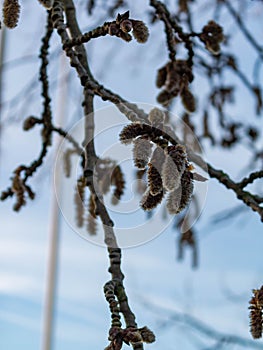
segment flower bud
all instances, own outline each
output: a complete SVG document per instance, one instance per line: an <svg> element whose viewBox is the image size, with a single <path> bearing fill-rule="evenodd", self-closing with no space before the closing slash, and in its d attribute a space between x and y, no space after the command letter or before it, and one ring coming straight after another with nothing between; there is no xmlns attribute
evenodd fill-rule
<svg viewBox="0 0 263 350"><path fill-rule="evenodd" d="M28 117L28 118L24 120L23 126L23 130L26 131L27 131L34 127L35 125L40 123L40 119L37 118L33 116L32 116Z"/></svg>
<svg viewBox="0 0 263 350"><path fill-rule="evenodd" d="M126 19L127 20L123 20L120 24L120 28L123 32L127 33L131 31L133 26L132 27L132 22L130 20Z"/></svg>
<svg viewBox="0 0 263 350"><path fill-rule="evenodd" d="M109 26L108 31L109 35L114 36L118 35L119 31L119 26L114 22L112 22Z"/></svg>

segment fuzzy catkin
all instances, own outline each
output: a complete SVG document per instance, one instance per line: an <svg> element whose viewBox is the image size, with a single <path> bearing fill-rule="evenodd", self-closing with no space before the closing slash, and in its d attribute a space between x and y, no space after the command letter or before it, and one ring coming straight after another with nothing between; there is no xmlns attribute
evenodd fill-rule
<svg viewBox="0 0 263 350"><path fill-rule="evenodd" d="M162 173L163 184L165 189L170 192L176 189L180 186L181 176L180 172L179 172L177 167L172 158L168 155L167 155L163 166Z"/></svg>
<svg viewBox="0 0 263 350"><path fill-rule="evenodd" d="M163 196L163 191L154 196L151 194L149 189L148 188L142 198L141 202L141 206L143 210L148 211L153 209L160 203L161 203Z"/></svg>
<svg viewBox="0 0 263 350"><path fill-rule="evenodd" d="M263 286L258 290L253 290L253 296L250 301L250 307L249 305L250 313L250 331L254 339L257 339L262 337L262 327L263 317L262 313L263 303Z"/></svg>
<svg viewBox="0 0 263 350"><path fill-rule="evenodd" d="M158 70L156 80L156 85L159 89L160 88L164 85L167 78L167 70L165 65L164 67L162 67Z"/></svg>
<svg viewBox="0 0 263 350"><path fill-rule="evenodd" d="M194 95L193 95L189 89L185 88L181 93L181 97L182 103L186 110L191 113L195 111L196 109L196 103Z"/></svg>
<svg viewBox="0 0 263 350"><path fill-rule="evenodd" d="M194 187L193 184L192 174L187 170L182 174L181 181L181 186L182 192L180 205L178 209L178 212L180 212L187 207L191 199L193 192Z"/></svg>
<svg viewBox="0 0 263 350"><path fill-rule="evenodd" d="M181 187L178 188L169 193L166 204L167 209L170 214L178 214L181 201L181 197L182 195L181 191Z"/></svg>
<svg viewBox="0 0 263 350"><path fill-rule="evenodd" d="M185 147L179 144L175 146L168 146L167 149L168 154L167 155L164 164L162 174L164 186L168 191L172 191L178 188L180 185L182 173L184 172L186 165L187 158L186 153Z"/></svg>
<svg viewBox="0 0 263 350"><path fill-rule="evenodd" d="M162 173L162 169L165 157L165 155L164 151L161 147L157 146L154 151L151 158L150 162L157 170L160 174Z"/></svg>
<svg viewBox="0 0 263 350"><path fill-rule="evenodd" d="M137 20L132 20L133 29L133 33L132 31L134 37L137 41L139 43L145 43L147 40L149 36L149 32L147 27L144 22Z"/></svg>
<svg viewBox="0 0 263 350"><path fill-rule="evenodd" d="M170 214L179 214L182 210L186 208L190 201L193 193L193 185L192 174L187 170L185 170L181 177L181 182L179 187L171 192L170 193L168 197L166 205L168 210Z"/></svg>
<svg viewBox="0 0 263 350"><path fill-rule="evenodd" d="M71 156L77 152L73 149L70 149L70 148L66 150L65 151L63 155L63 168L65 176L68 178L71 176Z"/></svg>
<svg viewBox="0 0 263 350"><path fill-rule="evenodd" d="M186 150L184 146L180 144L175 145L177 146L169 146L167 147L168 155L171 157L175 164L179 172L180 173L182 174L185 169L187 159Z"/></svg>
<svg viewBox="0 0 263 350"><path fill-rule="evenodd" d="M96 210L96 205L94 195L90 194L88 208L87 227L87 229L90 235L94 235L97 233L97 229Z"/></svg>
<svg viewBox="0 0 263 350"><path fill-rule="evenodd" d="M165 116L163 111L158 108L154 108L149 112L148 116L148 120L149 120L151 124L162 124L164 122Z"/></svg>
<svg viewBox="0 0 263 350"><path fill-rule="evenodd" d="M18 1L19 0L5 0L3 4L3 21L6 26L7 27L11 29L16 27L18 23L20 12L20 5Z"/></svg>
<svg viewBox="0 0 263 350"><path fill-rule="evenodd" d="M251 301L250 312L250 331L254 339L258 339L262 337L262 309L257 303L254 297Z"/></svg>
<svg viewBox="0 0 263 350"><path fill-rule="evenodd" d="M151 155L152 150L152 146L151 142L146 139L140 138L134 140L133 154L134 164L137 168L141 169L145 169Z"/></svg>
<svg viewBox="0 0 263 350"><path fill-rule="evenodd" d="M125 186L125 181L123 173L120 167L121 166L116 166L113 171L112 173L111 184L115 185L115 188L112 197L111 201L113 205L119 204L118 203L119 201L124 192Z"/></svg>
<svg viewBox="0 0 263 350"><path fill-rule="evenodd" d="M80 179L78 179L75 191L74 202L75 200L76 216L76 222L78 227L82 227L84 222L84 210L85 190L85 184L86 186L85 180L82 176Z"/></svg>
<svg viewBox="0 0 263 350"><path fill-rule="evenodd" d="M161 192L163 191L162 177L161 176L159 171L150 163L149 164L147 173L148 179L148 184L151 195L155 196Z"/></svg>
<svg viewBox="0 0 263 350"><path fill-rule="evenodd" d="M137 123L135 122L124 127L119 136L120 140L123 144L128 144L133 142L133 139L140 135L142 128L143 127L141 123Z"/></svg>
<svg viewBox="0 0 263 350"><path fill-rule="evenodd" d="M136 189L137 193L142 194L145 192L147 185L146 187L146 183L143 179L145 173L145 169L141 170L137 170L136 173Z"/></svg>

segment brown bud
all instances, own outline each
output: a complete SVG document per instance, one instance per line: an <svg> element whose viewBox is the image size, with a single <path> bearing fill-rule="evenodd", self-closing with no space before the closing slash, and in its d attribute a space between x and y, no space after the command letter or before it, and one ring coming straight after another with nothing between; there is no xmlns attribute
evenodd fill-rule
<svg viewBox="0 0 263 350"><path fill-rule="evenodd" d="M140 330L134 329L127 329L124 339L124 342L126 339L127 344L131 343L135 343L142 342L142 337L140 332L138 331Z"/></svg>
<svg viewBox="0 0 263 350"><path fill-rule="evenodd" d="M220 45L216 42L207 42L206 45L206 49L212 53L214 55L219 55L220 53Z"/></svg>
<svg viewBox="0 0 263 350"><path fill-rule="evenodd" d="M132 40L132 36L128 33L121 31L119 31L118 36L122 39L127 42L130 42Z"/></svg>
<svg viewBox="0 0 263 350"><path fill-rule="evenodd" d="M166 66L165 66L161 68L157 71L156 84L157 87L160 88L165 84L167 76L167 71Z"/></svg>
<svg viewBox="0 0 263 350"><path fill-rule="evenodd" d="M33 116L32 116L28 117L28 118L24 120L23 126L23 130L27 131L34 127L36 124L40 124L41 122L41 120Z"/></svg>
<svg viewBox="0 0 263 350"><path fill-rule="evenodd" d="M117 22L112 22L109 26L108 31L109 35L114 36L118 35L119 31L119 26L115 23Z"/></svg>
<svg viewBox="0 0 263 350"><path fill-rule="evenodd" d="M139 330L141 334L142 338L145 343L153 343L155 340L155 336L153 332L147 327L146 326L139 329Z"/></svg>
<svg viewBox="0 0 263 350"><path fill-rule="evenodd" d="M126 19L127 20L123 20L120 24L120 28L123 32L127 33L131 31L132 29L132 22L130 20Z"/></svg>
<svg viewBox="0 0 263 350"><path fill-rule="evenodd" d="M13 195L13 192L11 191L6 190L8 191L2 191L0 198L1 201L3 201L8 198L8 197Z"/></svg>
<svg viewBox="0 0 263 350"><path fill-rule="evenodd" d="M164 106L168 106L174 96L169 92L166 90L164 90L160 92L157 97L157 101Z"/></svg>
<svg viewBox="0 0 263 350"><path fill-rule="evenodd" d="M200 38L205 44L206 48L212 53L216 55L219 54L220 50L220 45L219 45L224 39L223 28L215 22L213 21L209 21L207 25L203 27L202 34L201 32Z"/></svg>
<svg viewBox="0 0 263 350"><path fill-rule="evenodd" d="M181 95L181 99L183 104L187 111L191 113L195 111L196 109L196 104L194 95L193 95L189 89L186 88L182 90Z"/></svg>

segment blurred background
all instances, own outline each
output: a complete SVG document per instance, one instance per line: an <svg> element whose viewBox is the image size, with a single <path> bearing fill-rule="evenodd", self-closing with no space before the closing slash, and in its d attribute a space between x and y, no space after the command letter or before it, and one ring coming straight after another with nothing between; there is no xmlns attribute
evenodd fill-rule
<svg viewBox="0 0 263 350"><path fill-rule="evenodd" d="M197 266L193 266L193 249L184 249L184 258L178 261L178 241L181 232L172 221L160 234L124 249L122 255L125 287L139 326L146 325L156 333L156 342L145 347L151 349L220 349L263 348L262 340L253 341L249 332L248 305L252 289L262 286L263 250L262 224L258 216L236 199L235 195L213 179L208 179L205 197L202 192L200 216L194 226L197 254ZM54 165L58 151L54 146L46 158L44 164L30 181L37 196L17 213L12 210L13 199L1 202L0 253L0 348L6 350L41 349L43 342L43 315L46 310L45 297L47 285L47 265L50 246L50 229L54 212ZM103 292L103 286L109 279L106 247L94 243L92 239L78 234L65 215L59 211L56 287L54 303L54 319L52 338L52 350L99 349L106 347L110 316ZM26 132L22 130L23 122L29 115L39 116L42 108L41 91L38 82L39 66L38 57L41 38L44 34L46 11L37 1L24 0L21 4L21 17L18 25L14 30L1 29L2 60L1 71L0 188L4 191L9 185L13 170L20 164L30 164L38 155L42 145L38 127ZM91 16L87 12L87 1L76 0L78 18L83 32L93 28L129 9L132 18L141 19L150 26L150 36L147 44L126 43L114 37L104 37L90 42L87 46L91 69L98 80L129 101L152 107L157 105L156 71L168 61L162 23L158 22L151 26L151 9L146 1L128 1L110 17L110 1L97 1ZM82 93L74 70L69 67L60 47L60 40L55 32L51 40L49 74L55 123L70 131L84 117L81 106ZM202 150L205 160L230 174L233 179L239 180L263 164L253 160L254 149L248 141L240 142L229 148L218 148L208 140L203 140ZM251 80L262 82L262 68L254 69L257 55L227 9L223 7L217 19L229 36L224 50L233 52L238 59L240 70ZM235 100L227 105L226 113L230 119L249 123L260 129L262 122L262 114L255 116L255 99L237 75L226 73L221 78L227 84L236 86ZM262 22L263 1L242 0L231 2L257 41L262 44L263 34ZM191 90L197 97L197 111L192 116L197 124L208 98L211 87L201 72L194 82ZM196 18L195 31L200 30L215 14L215 1L193 1L192 11ZM123 165L128 188L124 200L132 199L138 204L141 197L128 182L135 174L130 162ZM116 209L115 222L125 222L126 227L150 218L139 210L132 216L124 215ZM61 164L60 199L74 218L74 205L63 198L72 188L64 177ZM96 109L111 117L113 113L109 103L95 98ZM183 109L179 101L173 104L170 111L180 119ZM105 142L114 145L118 143L118 131L108 135ZM262 195L262 180L250 187L257 193ZM218 131L215 116L211 123L212 133L217 137ZM168 8L173 12L177 5L175 1L166 1ZM262 135L253 143L262 150ZM104 152L100 142L94 140L100 153ZM116 111L121 124L128 121ZM98 130L103 119L95 117ZM83 136L79 128L79 142Z"/></svg>

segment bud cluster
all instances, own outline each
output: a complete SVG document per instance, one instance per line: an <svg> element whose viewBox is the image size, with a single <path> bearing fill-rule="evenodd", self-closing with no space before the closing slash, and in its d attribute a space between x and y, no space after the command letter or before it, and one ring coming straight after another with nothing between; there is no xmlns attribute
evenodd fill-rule
<svg viewBox="0 0 263 350"><path fill-rule="evenodd" d="M176 60L169 62L158 70L156 81L156 86L163 89L157 97L157 101L164 106L168 106L173 98L179 95L184 106L189 112L194 112L196 108L195 98L189 89L189 85L193 80L194 77L192 72L192 68L186 60Z"/></svg>
<svg viewBox="0 0 263 350"><path fill-rule="evenodd" d="M193 168L189 163L185 146L179 144L172 140L170 135L166 133L167 127L164 123L164 113L155 107L148 115L149 124L144 124L136 122L124 127L120 135L120 141L125 144L134 143L133 153L135 166L142 170L146 168L147 180L147 187L141 199L141 205L142 209L149 211L162 202L164 196L168 191L168 196L166 204L168 211L172 214L178 214L189 204L193 191L193 180L201 181L205 181L206 179L192 172Z"/></svg>
<svg viewBox="0 0 263 350"><path fill-rule="evenodd" d="M125 329L120 328L122 327L112 326L109 332L109 340L112 342L104 349L107 350L120 350L122 347L123 343L127 344L128 345L133 345L133 348L141 348L141 344L144 343L153 343L155 340L155 336L153 332L147 327L138 328L132 327L128 327Z"/></svg>
<svg viewBox="0 0 263 350"><path fill-rule="evenodd" d="M138 20L134 20L129 18L129 11L128 11L123 14L118 14L116 20L110 23L108 27L108 34L113 36L117 36L124 40L128 42L132 40L132 36L128 33L132 31L132 33L135 39L140 43L144 43L148 40L149 32L147 26L142 21Z"/></svg>
<svg viewBox="0 0 263 350"><path fill-rule="evenodd" d="M14 171L14 175L12 179L12 184L11 188L7 189L8 190L2 192L1 195L0 200L4 200L10 196L16 195L15 196L16 198L16 202L13 207L14 211L18 211L20 210L22 206L26 205L26 196L32 200L35 198L35 194L30 187L26 184L24 179L21 176L21 172L26 171L26 167L22 166L20 166Z"/></svg>
<svg viewBox="0 0 263 350"><path fill-rule="evenodd" d="M101 196L103 194L107 194L113 186L112 200L111 201L113 205L117 205L124 192L125 184L124 176L120 167L116 162L108 158L106 159L98 159L94 171L94 181L95 193L89 192L87 197L88 188L86 178L82 176L78 179L74 197L76 212L76 222L78 227L83 227L86 223L87 230L90 235L95 235L97 231L97 218L98 214L97 205L97 200L103 200ZM70 149L65 154L64 163L66 174L70 175L70 160L69 158L75 151Z"/></svg>

